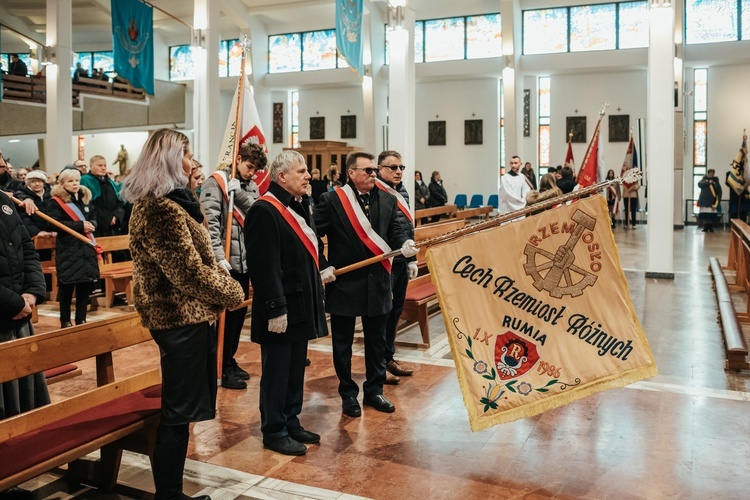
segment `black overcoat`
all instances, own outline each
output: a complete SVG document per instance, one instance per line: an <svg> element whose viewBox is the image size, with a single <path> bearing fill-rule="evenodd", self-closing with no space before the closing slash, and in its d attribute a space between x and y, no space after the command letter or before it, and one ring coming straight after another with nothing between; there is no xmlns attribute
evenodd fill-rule
<svg viewBox="0 0 750 500"><path fill-rule="evenodd" d="M247 252L247 262L253 293L251 332L251 341L258 343L288 343L314 339L328 334L323 302L323 288L318 270L312 257L295 232L275 207L261 198L248 210L245 226L245 241ZM309 205L296 202L290 194L273 181L268 189L283 204L293 210L315 229L309 213ZM288 325L286 331L280 334L268 331L268 320L287 313Z"/></svg>

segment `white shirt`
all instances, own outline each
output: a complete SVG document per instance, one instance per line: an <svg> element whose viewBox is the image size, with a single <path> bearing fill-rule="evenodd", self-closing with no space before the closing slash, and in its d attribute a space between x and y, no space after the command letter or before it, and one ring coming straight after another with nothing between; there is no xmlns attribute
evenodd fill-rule
<svg viewBox="0 0 750 500"><path fill-rule="evenodd" d="M504 214L516 210L524 209L526 205L526 195L531 189L528 183L526 176L522 174L513 175L512 172L501 176L501 183L499 191L499 203L498 210L499 214Z"/></svg>

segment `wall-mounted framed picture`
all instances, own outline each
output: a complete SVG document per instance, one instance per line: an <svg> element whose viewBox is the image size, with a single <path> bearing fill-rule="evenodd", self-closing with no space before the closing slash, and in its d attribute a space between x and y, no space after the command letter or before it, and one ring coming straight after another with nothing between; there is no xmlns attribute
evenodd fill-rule
<svg viewBox="0 0 750 500"><path fill-rule="evenodd" d="M629 132L630 128L629 119L629 115L608 115L609 142L628 142L630 136Z"/></svg>
<svg viewBox="0 0 750 500"><path fill-rule="evenodd" d="M310 117L310 140L325 139L325 117Z"/></svg>
<svg viewBox="0 0 750 500"><path fill-rule="evenodd" d="M566 118L565 142L567 142L569 138L569 133L573 134L571 142L576 143L586 143L586 116L570 116Z"/></svg>
<svg viewBox="0 0 750 500"><path fill-rule="evenodd" d="M283 143L283 102L274 102L273 105L273 143Z"/></svg>
<svg viewBox="0 0 750 500"><path fill-rule="evenodd" d="M341 115L341 139L350 138L356 138L356 115Z"/></svg>
<svg viewBox="0 0 750 500"><path fill-rule="evenodd" d="M428 146L442 146L446 145L446 121L428 121Z"/></svg>
<svg viewBox="0 0 750 500"><path fill-rule="evenodd" d="M465 139L464 141L465 145L479 145L483 144L483 120L479 119L478 120L465 120Z"/></svg>
<svg viewBox="0 0 750 500"><path fill-rule="evenodd" d="M523 137L530 137L530 89L524 89L523 100Z"/></svg>

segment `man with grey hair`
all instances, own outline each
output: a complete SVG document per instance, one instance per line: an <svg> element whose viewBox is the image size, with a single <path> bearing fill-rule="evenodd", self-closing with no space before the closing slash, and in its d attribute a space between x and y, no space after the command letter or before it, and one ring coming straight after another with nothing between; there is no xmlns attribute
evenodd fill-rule
<svg viewBox="0 0 750 500"><path fill-rule="evenodd" d="M260 413L264 447L286 455L301 455L306 453L306 444L319 443L320 436L303 428L298 417L302 409L305 366L308 341L328 334L323 302L323 288L319 270L319 252L314 224L310 215L309 200L305 195L310 177L303 156L294 151L283 151L270 165L270 189L249 209L245 231L248 269L253 290L251 340L261 345Z"/></svg>

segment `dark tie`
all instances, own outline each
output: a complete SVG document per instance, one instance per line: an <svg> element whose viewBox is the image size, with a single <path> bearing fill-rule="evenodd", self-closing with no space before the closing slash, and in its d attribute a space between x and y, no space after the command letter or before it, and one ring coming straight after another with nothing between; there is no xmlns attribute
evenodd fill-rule
<svg viewBox="0 0 750 500"><path fill-rule="evenodd" d="M362 204L362 206L365 212L365 214L369 216L370 194L368 193L364 193L359 195L360 200Z"/></svg>

